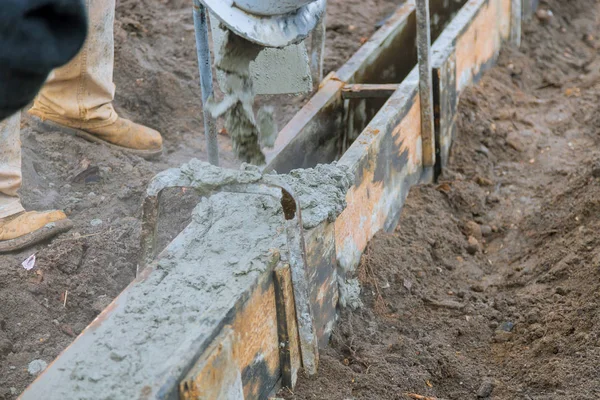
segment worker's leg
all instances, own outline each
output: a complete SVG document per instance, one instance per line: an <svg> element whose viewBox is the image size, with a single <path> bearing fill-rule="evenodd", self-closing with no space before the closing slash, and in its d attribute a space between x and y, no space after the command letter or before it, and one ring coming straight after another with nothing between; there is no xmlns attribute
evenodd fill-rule
<svg viewBox="0 0 600 400"><path fill-rule="evenodd" d="M17 192L21 185L21 153L20 130L20 112L3 121L0 121L0 252L17 250L49 238L70 228L72 223L67 220L65 215L62 211L26 212L21 204Z"/></svg>
<svg viewBox="0 0 600 400"><path fill-rule="evenodd" d="M17 192L21 185L21 153L20 130L20 111L14 115L0 122L0 219L16 214L24 210L19 199Z"/></svg>
<svg viewBox="0 0 600 400"><path fill-rule="evenodd" d="M93 141L100 141L140 155L152 156L160 153L162 149L162 138L157 131L119 117L112 106L115 92L113 80L114 46L113 30L115 10L115 0L87 0L89 16L89 31L87 40L79 54L67 65L54 71L41 91L29 113L43 121L39 127L49 130L61 129Z"/></svg>

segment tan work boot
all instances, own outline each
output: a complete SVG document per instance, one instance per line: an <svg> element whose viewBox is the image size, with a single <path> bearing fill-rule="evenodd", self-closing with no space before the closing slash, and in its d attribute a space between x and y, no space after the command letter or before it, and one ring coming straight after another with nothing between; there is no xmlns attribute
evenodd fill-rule
<svg viewBox="0 0 600 400"><path fill-rule="evenodd" d="M91 141L105 143L113 147L146 157L151 157L162 153L162 139L159 133L152 129L119 117L112 106L115 92L113 81L114 47L113 31L115 8L115 0L104 0L100 1L88 1L89 30L87 39L79 54L66 65L53 71L48 80L38 95L29 113L38 118L37 123L43 131L58 130L76 135Z"/></svg>
<svg viewBox="0 0 600 400"><path fill-rule="evenodd" d="M110 147L128 152L146 158L151 158L160 155L163 149L162 140L160 133L152 129L123 118L118 117L115 121L104 126L89 128L85 128L85 123L75 120L67 122L62 121L58 122L53 119L51 115L47 115L36 109L35 105L29 112L37 126L38 130L46 132L57 131L74 135L85 139L92 142L104 143Z"/></svg>
<svg viewBox="0 0 600 400"><path fill-rule="evenodd" d="M23 212L0 219L0 253L2 253L19 250L35 244L49 239L72 228L73 224L62 211L55 211L37 212Z"/></svg>

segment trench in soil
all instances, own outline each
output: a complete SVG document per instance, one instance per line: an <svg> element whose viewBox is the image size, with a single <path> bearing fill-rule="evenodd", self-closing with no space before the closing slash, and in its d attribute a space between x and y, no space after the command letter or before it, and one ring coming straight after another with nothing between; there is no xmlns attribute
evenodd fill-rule
<svg viewBox="0 0 600 400"><path fill-rule="evenodd" d="M293 392L284 388L278 394L287 399L409 399L419 395L432 399L600 399L598 372L600 360L600 151L600 82L599 33L600 3L594 0L545 0L536 16L524 25L522 48L504 48L496 67L487 72L478 84L466 90L460 98L457 135L448 168L436 184L413 187L406 202L396 231L376 234L363 256L357 274L362 284L362 309L343 309L329 347L321 350L319 374L313 379L302 378Z"/></svg>

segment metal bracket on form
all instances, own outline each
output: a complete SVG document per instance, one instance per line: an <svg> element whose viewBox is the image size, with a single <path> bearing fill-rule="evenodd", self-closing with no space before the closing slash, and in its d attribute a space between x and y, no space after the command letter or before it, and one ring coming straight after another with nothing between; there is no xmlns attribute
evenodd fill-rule
<svg viewBox="0 0 600 400"><path fill-rule="evenodd" d="M185 188L194 189L202 195L208 197L219 192L262 195L266 195L277 198L280 202L283 210L286 235L288 260L291 270L302 361L304 369L308 375L316 374L318 363L318 342L311 305L307 271L306 252L302 225L301 208L292 188L276 176L257 176L253 181L229 179L227 183L222 184L204 181L200 179L188 180L189 176L159 174L151 181L143 203L141 243L142 254L138 270L138 274L155 258L156 250L157 228L161 193L167 188Z"/></svg>

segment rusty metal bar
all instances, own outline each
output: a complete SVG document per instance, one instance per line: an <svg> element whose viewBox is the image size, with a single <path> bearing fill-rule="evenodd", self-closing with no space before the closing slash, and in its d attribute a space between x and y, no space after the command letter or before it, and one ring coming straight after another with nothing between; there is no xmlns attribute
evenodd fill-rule
<svg viewBox="0 0 600 400"><path fill-rule="evenodd" d="M518 48L521 44L522 13L523 11L522 0L511 0L511 11L510 42Z"/></svg>
<svg viewBox="0 0 600 400"><path fill-rule="evenodd" d="M423 166L430 167L435 165L434 115L433 110L432 71L430 63L431 57L431 37L429 7L429 0L416 0L417 38L418 63L419 73L419 93L421 112L421 130L423 154Z"/></svg>
<svg viewBox="0 0 600 400"><path fill-rule="evenodd" d="M362 98L389 98L398 88L399 84L351 84L343 87L342 90L342 97L345 101L347 99Z"/></svg>

